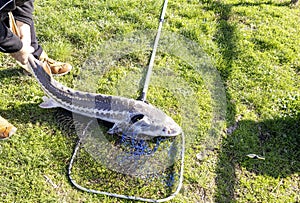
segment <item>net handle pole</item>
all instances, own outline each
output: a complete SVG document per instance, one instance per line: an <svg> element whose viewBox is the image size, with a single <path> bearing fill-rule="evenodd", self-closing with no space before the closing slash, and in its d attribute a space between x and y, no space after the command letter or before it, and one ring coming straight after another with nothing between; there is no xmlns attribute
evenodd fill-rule
<svg viewBox="0 0 300 203"><path fill-rule="evenodd" d="M145 80L142 92L140 97L140 101L141 100L145 102L146 101L147 93L149 87L150 79L152 72L153 67L154 65L154 61L158 45L159 40L160 38L162 27L163 24L166 11L168 2L168 0L165 0L163 6L160 17L159 22L158 30L156 35L154 43L152 52L149 63Z"/></svg>

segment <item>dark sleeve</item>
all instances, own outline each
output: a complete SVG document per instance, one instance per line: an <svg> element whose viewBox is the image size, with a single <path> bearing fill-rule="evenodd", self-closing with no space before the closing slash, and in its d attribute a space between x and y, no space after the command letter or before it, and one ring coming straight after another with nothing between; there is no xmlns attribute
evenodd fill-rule
<svg viewBox="0 0 300 203"><path fill-rule="evenodd" d="M0 24L0 51L6 53L13 53L19 51L23 47L23 43L21 42L20 38L13 34L7 26L1 21Z"/></svg>
<svg viewBox="0 0 300 203"><path fill-rule="evenodd" d="M29 25L31 25L33 21L33 18L34 4L33 5L34 0L29 0L31 1L26 1L23 5L19 6L18 5L14 11L12 11L12 12L14 16L15 20L16 20L20 21Z"/></svg>

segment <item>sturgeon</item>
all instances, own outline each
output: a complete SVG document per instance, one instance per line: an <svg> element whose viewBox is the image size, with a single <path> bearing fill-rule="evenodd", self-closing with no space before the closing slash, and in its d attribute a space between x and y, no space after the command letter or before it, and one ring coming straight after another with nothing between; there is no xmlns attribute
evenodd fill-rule
<svg viewBox="0 0 300 203"><path fill-rule="evenodd" d="M61 84L52 77L50 70L45 71L38 60L31 56L30 55L28 65L32 74L36 79L47 96L43 96L43 102L39 106L42 108L53 108L60 107L77 114L106 121L115 124L108 131L109 134L122 134L131 137L146 137L151 138L160 136L167 137L173 137L182 133L181 127L170 117L161 110L152 105L139 100L131 99L123 97L110 95L91 93L75 90Z"/></svg>

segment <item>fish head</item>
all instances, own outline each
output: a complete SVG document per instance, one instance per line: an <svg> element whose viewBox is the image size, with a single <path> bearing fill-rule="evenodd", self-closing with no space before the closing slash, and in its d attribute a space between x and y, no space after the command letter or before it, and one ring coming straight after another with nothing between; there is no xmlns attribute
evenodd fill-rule
<svg viewBox="0 0 300 203"><path fill-rule="evenodd" d="M127 120L122 122L116 123L114 125L109 131L110 134L120 133L124 134L129 137L155 137L161 136L164 137L173 137L178 135L183 132L182 131L181 127L170 117L166 116L163 116L163 118L156 119L158 118L153 119L152 117L142 114L133 114Z"/></svg>

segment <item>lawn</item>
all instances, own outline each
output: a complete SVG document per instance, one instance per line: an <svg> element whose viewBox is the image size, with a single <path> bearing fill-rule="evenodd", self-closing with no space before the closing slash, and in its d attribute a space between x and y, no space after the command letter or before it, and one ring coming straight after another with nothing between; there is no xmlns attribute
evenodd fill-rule
<svg viewBox="0 0 300 203"><path fill-rule="evenodd" d="M202 0L177 0L169 2L163 27L163 34L155 63L147 100L167 113L183 126L187 142L186 148L183 185L181 191L171 202L300 202L300 64L300 5L290 5L289 0ZM35 22L39 42L52 58L70 62L74 67L71 73L55 79L72 88L137 98L140 79L145 72L141 69L147 65L163 1L149 0L142 1L132 0L83 1L79 0L35 0ZM34 78L24 74L23 70L7 55L0 54L0 114L18 128L17 133L8 140L0 141L0 197L2 202L129 202L132 201L83 192L73 187L67 176L69 162L77 141L76 132L70 128L68 120L60 120L56 109L42 109L38 106L42 101L43 92ZM160 198L165 196L169 191L162 182L138 180L108 170L83 149L74 166L74 176L78 182L96 189L124 194ZM99 65L101 72L87 75Z"/></svg>

